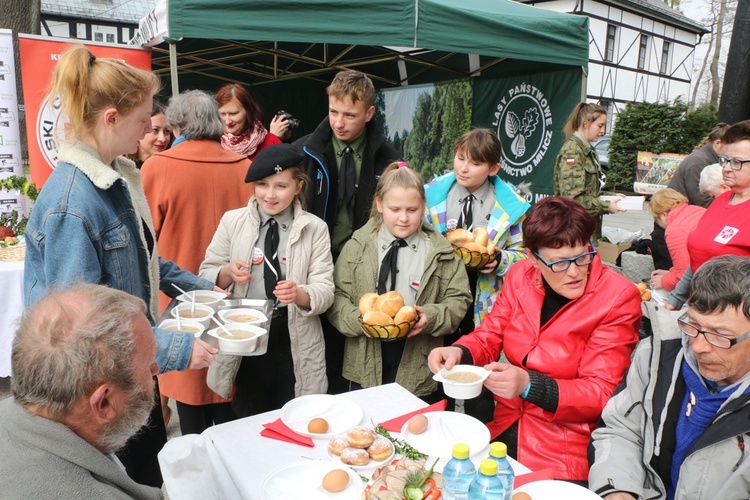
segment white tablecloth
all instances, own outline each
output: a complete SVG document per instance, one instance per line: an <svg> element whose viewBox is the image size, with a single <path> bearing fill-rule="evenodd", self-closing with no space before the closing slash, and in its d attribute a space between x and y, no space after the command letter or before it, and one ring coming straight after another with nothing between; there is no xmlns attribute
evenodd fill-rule
<svg viewBox="0 0 750 500"><path fill-rule="evenodd" d="M174 499L228 500L239 499L261 500L261 484L267 475L281 466L307 459L328 459L327 448L328 439L314 439L315 447L311 448L260 436L262 424L271 422L280 417L280 411L276 410L210 428L200 435L190 435L170 440L159 455L160 462L168 495ZM364 413L362 424L379 423L427 406L424 402L396 383L346 393L341 395L358 403ZM529 469L511 460L517 474L527 473ZM442 464L438 464L437 470L442 470Z"/></svg>
<svg viewBox="0 0 750 500"><path fill-rule="evenodd" d="M23 276L24 262L10 262L0 261L0 377L9 377L11 373L11 347L17 325L17 321L23 311Z"/></svg>

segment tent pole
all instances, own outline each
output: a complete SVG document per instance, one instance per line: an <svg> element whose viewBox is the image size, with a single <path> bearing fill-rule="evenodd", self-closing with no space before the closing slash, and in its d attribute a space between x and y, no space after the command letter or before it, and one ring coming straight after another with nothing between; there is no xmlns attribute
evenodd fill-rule
<svg viewBox="0 0 750 500"><path fill-rule="evenodd" d="M177 64L177 60L176 41L169 40L169 46L170 72L172 91L172 96L175 97L179 94L178 71Z"/></svg>

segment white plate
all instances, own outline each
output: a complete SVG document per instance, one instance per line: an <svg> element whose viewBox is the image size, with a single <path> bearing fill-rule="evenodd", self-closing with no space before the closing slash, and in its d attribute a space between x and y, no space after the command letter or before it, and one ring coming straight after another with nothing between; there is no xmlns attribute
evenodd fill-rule
<svg viewBox="0 0 750 500"><path fill-rule="evenodd" d="M262 498L266 500L319 500L336 499L345 500L358 499L364 489L364 485L360 477L352 469L323 460L308 460L285 465L271 472L263 481L261 485ZM348 485L343 491L336 493L328 492L322 488L322 482L324 475L335 469L340 469L346 471L350 479Z"/></svg>
<svg viewBox="0 0 750 500"><path fill-rule="evenodd" d="M361 466L355 465L351 465L345 464L341 461L340 456L337 455L328 450L328 456L334 463L348 467L349 467L355 470L365 470L377 468L390 462L393 458L395 454L395 449L391 443L391 448L392 452L387 458L381 461L377 461L370 459L369 463Z"/></svg>
<svg viewBox="0 0 750 500"><path fill-rule="evenodd" d="M297 433L314 438L330 438L336 435L344 433L361 422L363 415L361 407L353 401L345 397L334 395L321 394L301 396L288 402L282 407L280 417L283 423ZM308 424L312 418L324 418L329 424L328 432L324 434L316 434L308 432Z"/></svg>
<svg viewBox="0 0 750 500"><path fill-rule="evenodd" d="M528 483L515 489L513 493L524 492L528 494L535 500L601 500L601 497L597 495L593 492L583 487L569 482L557 480L542 480Z"/></svg>
<svg viewBox="0 0 750 500"><path fill-rule="evenodd" d="M421 452L433 457L448 458L452 456L453 445L457 443L464 443L468 444L472 456L483 450L488 444L490 440L490 434L488 428L479 420L466 414L446 411L428 412L423 414L428 420L427 430L420 434L414 434L408 431L408 420L401 429L401 438Z"/></svg>

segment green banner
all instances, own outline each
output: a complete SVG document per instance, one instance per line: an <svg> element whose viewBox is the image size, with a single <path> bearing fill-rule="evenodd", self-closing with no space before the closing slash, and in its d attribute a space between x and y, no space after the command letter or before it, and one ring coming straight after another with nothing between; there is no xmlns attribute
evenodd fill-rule
<svg viewBox="0 0 750 500"><path fill-rule="evenodd" d="M581 93L582 73L579 67L559 71L498 79L478 79L474 81L472 120L473 126L494 129L503 144L503 161L500 176L511 184L529 183L532 195L528 201L534 203L543 197L553 194L553 170L556 157L564 141L563 128L570 113L579 100Z"/></svg>

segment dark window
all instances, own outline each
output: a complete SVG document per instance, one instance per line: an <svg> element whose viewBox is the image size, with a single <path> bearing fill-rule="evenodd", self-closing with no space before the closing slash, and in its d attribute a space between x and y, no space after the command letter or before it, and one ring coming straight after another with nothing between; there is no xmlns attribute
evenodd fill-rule
<svg viewBox="0 0 750 500"><path fill-rule="evenodd" d="M660 73L667 74L669 69L669 57L670 53L671 43L667 41L664 41L663 45L661 65L660 66Z"/></svg>
<svg viewBox="0 0 750 500"><path fill-rule="evenodd" d="M640 41L638 61L638 69L644 69L646 66L647 53L648 43L648 36L642 34L640 37Z"/></svg>
<svg viewBox="0 0 750 500"><path fill-rule="evenodd" d="M94 35L94 41L99 42L103 42L103 33L100 32L96 32Z"/></svg>
<svg viewBox="0 0 750 500"><path fill-rule="evenodd" d="M606 48L605 55L605 61L610 62L614 61L615 45L616 35L617 31L617 27L613 25L608 25L607 30Z"/></svg>
<svg viewBox="0 0 750 500"><path fill-rule="evenodd" d="M115 43L115 35L110 33L109 33L107 34L106 35L106 39L107 43Z"/></svg>

